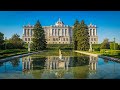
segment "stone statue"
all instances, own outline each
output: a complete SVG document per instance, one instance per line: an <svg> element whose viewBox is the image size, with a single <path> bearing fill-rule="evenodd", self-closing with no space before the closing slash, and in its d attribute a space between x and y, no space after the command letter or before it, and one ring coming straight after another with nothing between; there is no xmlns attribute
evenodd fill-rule
<svg viewBox="0 0 120 90"><path fill-rule="evenodd" d="M59 58L62 59L62 56L60 48L59 51Z"/></svg>
<svg viewBox="0 0 120 90"><path fill-rule="evenodd" d="M30 53L30 43L28 43L28 50Z"/></svg>

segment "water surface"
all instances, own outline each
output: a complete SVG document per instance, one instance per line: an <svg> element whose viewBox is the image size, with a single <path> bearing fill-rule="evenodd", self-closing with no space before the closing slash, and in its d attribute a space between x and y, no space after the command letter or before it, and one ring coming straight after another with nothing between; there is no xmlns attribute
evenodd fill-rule
<svg viewBox="0 0 120 90"><path fill-rule="evenodd" d="M62 51L62 60L59 56L58 52L54 51L50 52L45 52L38 54L33 55L25 57L19 58L5 62L0 62L0 79L120 79L120 63L107 60L97 57L89 56L77 53L73 53L72 51Z"/></svg>

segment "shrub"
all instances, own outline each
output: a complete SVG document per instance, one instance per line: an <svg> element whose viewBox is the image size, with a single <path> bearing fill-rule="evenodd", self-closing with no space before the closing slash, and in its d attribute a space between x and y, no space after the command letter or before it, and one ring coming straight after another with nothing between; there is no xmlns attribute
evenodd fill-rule
<svg viewBox="0 0 120 90"><path fill-rule="evenodd" d="M110 49L113 50L114 50L114 45L115 45L115 50L119 50L119 48L118 43L116 43L114 44L113 42L111 43L110 44Z"/></svg>
<svg viewBox="0 0 120 90"><path fill-rule="evenodd" d="M101 44L92 44L92 47L94 51L100 51L100 48Z"/></svg>

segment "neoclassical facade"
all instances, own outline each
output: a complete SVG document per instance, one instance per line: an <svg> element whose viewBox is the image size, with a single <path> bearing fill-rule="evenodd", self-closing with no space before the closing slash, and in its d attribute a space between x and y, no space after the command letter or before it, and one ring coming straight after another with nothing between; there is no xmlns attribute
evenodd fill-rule
<svg viewBox="0 0 120 90"><path fill-rule="evenodd" d="M54 24L56 25L47 26L43 26L43 28L45 32L45 37L48 45L49 44L70 44L72 43L73 27L74 26L65 25L60 19L59 17L59 20ZM22 36L23 41L28 42L26 43L31 43L32 41L33 35L34 33L32 29L34 28L34 26L28 25L27 26L23 26L23 38ZM96 25L94 25L90 24L89 26L88 24L88 31L90 36L89 41L89 42L93 44L97 44L98 42L97 29Z"/></svg>

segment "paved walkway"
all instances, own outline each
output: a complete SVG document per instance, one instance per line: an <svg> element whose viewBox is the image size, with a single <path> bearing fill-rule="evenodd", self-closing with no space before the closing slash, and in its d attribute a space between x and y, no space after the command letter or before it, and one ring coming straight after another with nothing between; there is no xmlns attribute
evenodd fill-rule
<svg viewBox="0 0 120 90"><path fill-rule="evenodd" d="M94 54L86 52L78 51L74 51L76 52L84 54L93 56L98 57L98 54Z"/></svg>
<svg viewBox="0 0 120 90"><path fill-rule="evenodd" d="M13 59L22 57L27 56L34 54L36 54L44 51L37 51L39 52L34 52L25 54L17 55L18 56L13 56L2 59L0 59L0 62L8 61Z"/></svg>
<svg viewBox="0 0 120 90"><path fill-rule="evenodd" d="M117 58L106 56L95 54L90 53L86 52L78 51L74 51L76 52L84 54L93 56L103 58L109 60L115 61L119 61L120 63L120 59L118 58Z"/></svg>

